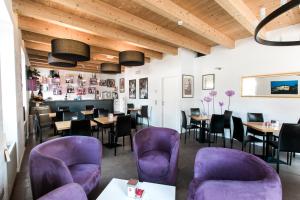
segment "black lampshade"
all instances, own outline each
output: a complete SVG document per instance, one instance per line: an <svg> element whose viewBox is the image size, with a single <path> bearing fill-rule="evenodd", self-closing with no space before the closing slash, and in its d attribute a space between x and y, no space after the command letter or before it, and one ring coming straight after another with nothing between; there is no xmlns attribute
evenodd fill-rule
<svg viewBox="0 0 300 200"><path fill-rule="evenodd" d="M51 50L52 56L58 58L66 60L75 61L86 61L90 60L90 46L82 42L74 40L68 39L53 39L51 42Z"/></svg>
<svg viewBox="0 0 300 200"><path fill-rule="evenodd" d="M144 65L145 61L145 57L143 52L135 51L123 51L119 53L119 64L126 66L139 66Z"/></svg>
<svg viewBox="0 0 300 200"><path fill-rule="evenodd" d="M53 57L51 53L48 53L48 64L50 65L62 67L73 67L77 66L77 62L75 61L73 61L65 60Z"/></svg>
<svg viewBox="0 0 300 200"><path fill-rule="evenodd" d="M114 74L121 73L121 66L120 64L110 63L102 63L100 67L101 67L100 71L102 72L100 73L110 74Z"/></svg>

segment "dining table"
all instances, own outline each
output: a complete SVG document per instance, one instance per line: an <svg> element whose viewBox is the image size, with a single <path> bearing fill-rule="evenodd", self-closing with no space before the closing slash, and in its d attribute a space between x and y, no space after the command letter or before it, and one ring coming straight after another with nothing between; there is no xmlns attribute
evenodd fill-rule
<svg viewBox="0 0 300 200"><path fill-rule="evenodd" d="M103 144L105 147L109 148L113 148L116 146L114 145L120 146L119 144L115 144L113 140L114 139L112 133L114 130L114 126L117 120L117 116L113 116L112 118L108 117L103 117L93 118L94 122L96 122L98 126L102 128L102 144L103 142L103 131L105 128L109 128L110 129L109 133L108 142Z"/></svg>
<svg viewBox="0 0 300 200"><path fill-rule="evenodd" d="M197 138L198 142L202 143L206 143L207 141L205 133L206 130L205 129L208 121L210 121L211 117L212 116L204 115L192 115L191 118L192 119L198 122L199 122L200 128L199 135L200 133L198 140Z"/></svg>
<svg viewBox="0 0 300 200"><path fill-rule="evenodd" d="M71 127L71 121L57 121L56 123L55 121L56 130L59 131L66 131L70 129ZM91 121L91 127L94 127L98 124L92 120Z"/></svg>
<svg viewBox="0 0 300 200"><path fill-rule="evenodd" d="M266 136L266 143L265 150L262 152L265 152L265 155L262 156L263 159L269 162L273 162L272 155L271 157L270 151L270 147L269 142L272 138L273 135L276 139L276 137L279 137L279 133L281 128L281 124L276 125L274 124L263 122L243 122L243 125L249 128L251 128L260 132Z"/></svg>

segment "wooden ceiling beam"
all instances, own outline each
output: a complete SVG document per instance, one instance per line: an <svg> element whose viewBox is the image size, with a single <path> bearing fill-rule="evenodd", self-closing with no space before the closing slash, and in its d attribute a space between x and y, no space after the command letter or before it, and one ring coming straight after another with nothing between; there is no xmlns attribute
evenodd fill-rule
<svg viewBox="0 0 300 200"><path fill-rule="evenodd" d="M223 9L237 21L250 33L253 35L254 35L256 26L257 26L259 22L255 15L252 12L249 7L245 4L243 0L215 0L215 2L219 4ZM260 32L260 36L264 37L266 32L264 31L266 30L261 30Z"/></svg>
<svg viewBox="0 0 300 200"><path fill-rule="evenodd" d="M79 17L73 14L67 13L60 10L56 9L37 3L21 0L23 1L13 1L13 6L15 11L19 14L24 16L31 17L59 25L73 28L87 33L92 34L111 39L125 41L133 43L134 45L160 52L168 53L176 56L178 52L177 48L147 39L143 37L131 34L121 30L109 27L99 23Z"/></svg>
<svg viewBox="0 0 300 200"><path fill-rule="evenodd" d="M210 54L210 47L199 42L191 39L148 21L105 3L100 1L91 1L87 2L86 0L63 0L65 1L57 0L49 0L49 2L53 2L78 12L84 13L88 15L120 25L133 30L167 42L180 47L184 47L204 54Z"/></svg>
<svg viewBox="0 0 300 200"><path fill-rule="evenodd" d="M170 0L133 0L137 3L151 10L156 13L165 17L177 23L180 19L183 23L182 26L197 34L206 38L216 43L229 48L235 48L235 41L226 35L216 29L197 17L187 10L186 10Z"/></svg>
<svg viewBox="0 0 300 200"><path fill-rule="evenodd" d="M58 70L75 71L87 72L94 73L100 73L100 70L94 69L88 69L78 66L77 66L73 68L68 68L58 67L52 66L46 63L42 63L36 62L31 61L31 63L30 61L31 67L40 68L44 68Z"/></svg>
<svg viewBox="0 0 300 200"><path fill-rule="evenodd" d="M58 38L65 38L72 39L84 42L92 46L109 49L116 51L135 50L139 51L144 52L146 57L154 58L158 59L162 59L163 56L162 53L139 47L122 42L117 41L97 36L61 26L51 23L39 20L32 18L21 16L19 14L18 19L19 29L23 30L36 33L53 37Z"/></svg>

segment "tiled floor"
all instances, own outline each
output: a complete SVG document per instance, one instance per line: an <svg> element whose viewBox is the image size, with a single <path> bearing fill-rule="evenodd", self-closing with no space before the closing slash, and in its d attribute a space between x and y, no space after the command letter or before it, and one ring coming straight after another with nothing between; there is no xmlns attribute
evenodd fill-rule
<svg viewBox="0 0 300 200"><path fill-rule="evenodd" d="M113 149L103 148L102 175L101 181L97 188L90 194L89 199L96 199L101 192L113 177L125 179L133 178L137 178L136 166L133 154L130 150L129 139L127 137L125 147L119 147L117 151L117 156L113 156ZM182 141L181 145L179 163L179 170L177 179L176 196L176 200L182 200L186 199L187 192L189 183L193 176L193 170L194 160L196 153L199 148L207 146L207 144L200 144L196 142L190 136L190 138L185 145ZM280 173L283 189L283 200L295 200L300 199L300 156L297 156L293 161L292 166L281 165ZM28 156L31 149L35 144L35 142L31 142L27 148L24 157L20 173L17 176L14 189L11 200L28 200L32 199L28 171ZM237 149L239 144L234 144ZM281 157L285 159L285 154ZM228 141L226 145L230 145Z"/></svg>

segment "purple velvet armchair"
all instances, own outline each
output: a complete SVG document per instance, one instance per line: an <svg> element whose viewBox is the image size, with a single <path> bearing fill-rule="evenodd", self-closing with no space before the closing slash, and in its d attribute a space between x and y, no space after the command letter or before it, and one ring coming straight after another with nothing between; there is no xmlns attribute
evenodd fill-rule
<svg viewBox="0 0 300 200"><path fill-rule="evenodd" d="M204 148L199 150L196 156L194 170L194 177L189 187L188 200L241 200L239 199L248 200L282 200L282 190L280 178L274 169L262 160L253 155L241 151L222 148Z"/></svg>
<svg viewBox="0 0 300 200"><path fill-rule="evenodd" d="M29 160L30 175L33 198L34 200L60 187L70 183L78 183L84 190L86 194L89 194L99 182L101 174L102 146L100 142L96 138L83 136L71 136L54 139L41 144L32 149Z"/></svg>
<svg viewBox="0 0 300 200"><path fill-rule="evenodd" d="M80 185L79 185L75 183L71 183L60 187L50 192L38 199L39 200L79 200L87 200L87 197L85 192Z"/></svg>
<svg viewBox="0 0 300 200"><path fill-rule="evenodd" d="M134 137L134 150L137 166L138 175L140 181L144 181L163 184L171 185L175 185L176 181L178 164L179 147L180 141L178 132L172 129L152 127L143 129L137 133Z"/></svg>

